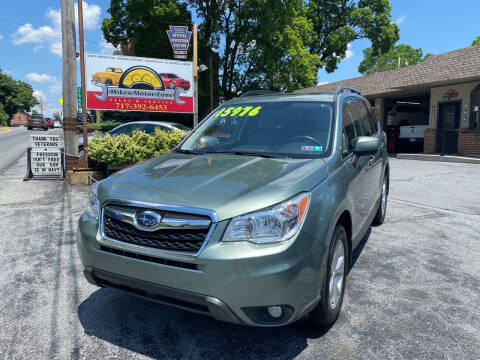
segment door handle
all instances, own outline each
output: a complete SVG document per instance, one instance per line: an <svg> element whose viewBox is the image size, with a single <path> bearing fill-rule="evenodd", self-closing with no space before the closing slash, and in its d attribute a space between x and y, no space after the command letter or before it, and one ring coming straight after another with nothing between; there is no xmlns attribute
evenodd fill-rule
<svg viewBox="0 0 480 360"><path fill-rule="evenodd" d="M371 156L369 159L368 163L369 167L371 167L375 165L376 159L374 156Z"/></svg>

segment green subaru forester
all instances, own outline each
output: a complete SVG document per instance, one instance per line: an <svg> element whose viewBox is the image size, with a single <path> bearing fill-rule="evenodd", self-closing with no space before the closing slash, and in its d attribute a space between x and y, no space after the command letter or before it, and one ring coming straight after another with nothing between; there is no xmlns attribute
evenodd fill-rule
<svg viewBox="0 0 480 360"><path fill-rule="evenodd" d="M87 210L80 218L77 241L86 279L94 285L119 289L156 302L211 316L219 320L251 326L281 326L305 318L324 327L334 323L341 309L347 271L352 262L352 252L372 223L381 224L385 219L389 180L389 168L385 137L367 101L353 89L342 87L335 93L311 94L245 95L224 104L211 113L173 151L115 174L92 187Z"/></svg>

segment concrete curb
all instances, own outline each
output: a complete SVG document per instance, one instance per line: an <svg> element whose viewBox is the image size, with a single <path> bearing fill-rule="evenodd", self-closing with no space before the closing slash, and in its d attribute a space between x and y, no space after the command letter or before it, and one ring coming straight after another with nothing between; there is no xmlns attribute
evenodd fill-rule
<svg viewBox="0 0 480 360"><path fill-rule="evenodd" d="M437 154L397 154L395 158L400 159L414 160L427 161L450 162L455 163L480 164L480 158L472 157L457 156L449 155L442 156Z"/></svg>

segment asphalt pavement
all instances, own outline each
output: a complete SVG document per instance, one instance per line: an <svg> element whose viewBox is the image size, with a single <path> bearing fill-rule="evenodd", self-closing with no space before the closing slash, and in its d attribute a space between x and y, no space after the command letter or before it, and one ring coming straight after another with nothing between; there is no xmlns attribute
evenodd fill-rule
<svg viewBox="0 0 480 360"><path fill-rule="evenodd" d="M88 187L68 185L60 181L21 181L27 164L24 156L0 175L0 295L0 359L294 359L480 359L480 192L479 187L480 165L438 163L391 159L391 187L386 221L383 226L371 228L354 255L355 262L349 273L343 309L336 324L329 329L314 328L304 323L273 329L243 327L219 322L207 317L159 305L110 289L99 289L87 283L83 277L75 243L76 222L87 203Z"/></svg>
<svg viewBox="0 0 480 360"><path fill-rule="evenodd" d="M57 134L63 131L60 129L50 129L46 131L41 129L35 129L29 130L25 127L12 127L8 128L4 127L0 127L0 172L7 168L17 160L21 156L25 153L30 143L30 135Z"/></svg>

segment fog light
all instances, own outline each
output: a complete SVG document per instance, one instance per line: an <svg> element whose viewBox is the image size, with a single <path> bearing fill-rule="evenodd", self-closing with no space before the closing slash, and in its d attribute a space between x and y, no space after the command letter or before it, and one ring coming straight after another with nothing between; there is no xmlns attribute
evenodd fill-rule
<svg viewBox="0 0 480 360"><path fill-rule="evenodd" d="M270 315L275 318L279 318L281 317L283 312L281 307L279 306L269 306L267 310Z"/></svg>

